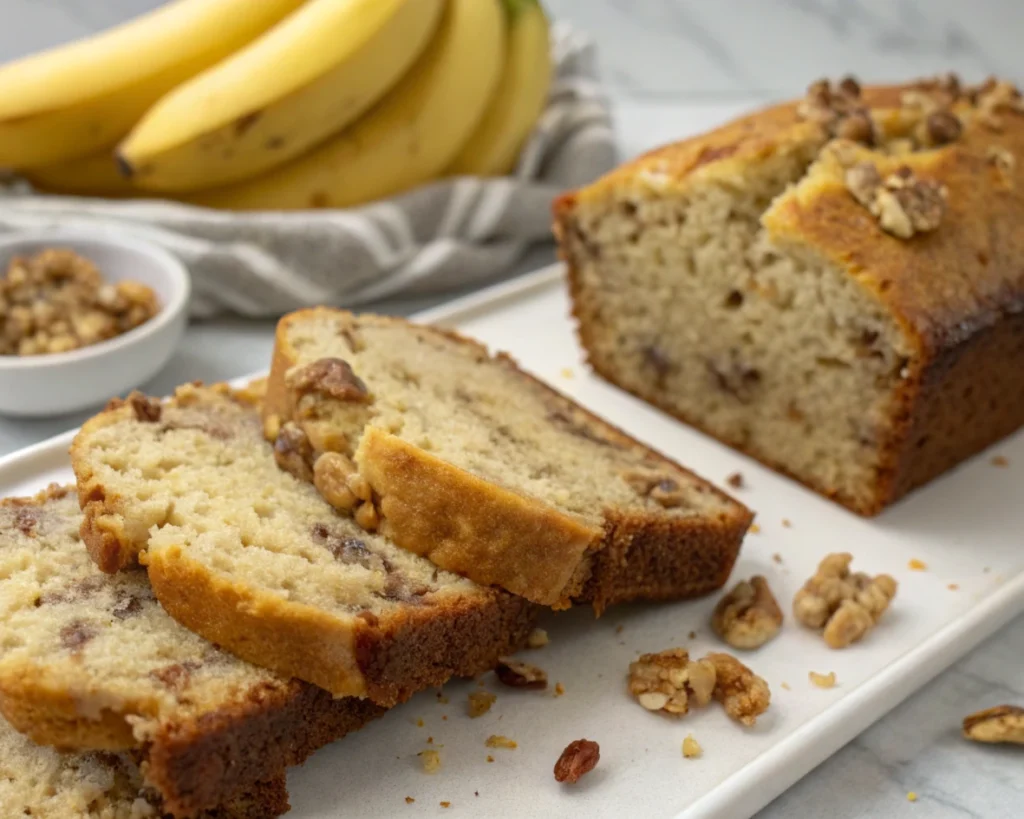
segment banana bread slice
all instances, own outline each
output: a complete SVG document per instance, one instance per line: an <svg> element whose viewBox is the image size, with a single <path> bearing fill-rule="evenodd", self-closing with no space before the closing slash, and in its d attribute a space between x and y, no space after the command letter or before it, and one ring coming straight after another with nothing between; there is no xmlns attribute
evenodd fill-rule
<svg viewBox="0 0 1024 819"><path fill-rule="evenodd" d="M277 780L287 766L299 764L316 749L355 730L385 710L357 697L336 699L315 686L281 677L235 658L175 622L158 604L142 571L106 575L96 569L77 534L82 520L74 488L54 486L34 498L0 501L0 710L13 726L39 743L76 751L132 751L145 768L148 786L162 798L162 811L183 816L230 801L266 780Z"/></svg>
<svg viewBox="0 0 1024 819"><path fill-rule="evenodd" d="M483 345L450 332L397 319L322 308L295 312L279 322L265 406L265 432L282 447L302 454L285 465L313 481L335 507L353 512L360 525L383 532L401 546L480 583L497 585L539 603L563 608L575 601L593 603L598 612L610 603L640 598L665 599L699 595L720 587L728 576L751 518L749 511L664 456L654 452L519 369L507 355L490 356Z"/></svg>
<svg viewBox="0 0 1024 819"><path fill-rule="evenodd" d="M4 809L4 816L40 819L157 819L165 814L165 807L159 796L146 785L138 765L131 755L100 752L84 753L62 753L47 747L36 745L0 718L0 804ZM272 779L255 784L250 790L215 808L195 814L196 819L271 819L287 812L289 808L284 771Z"/></svg>
<svg viewBox="0 0 1024 819"><path fill-rule="evenodd" d="M951 76L905 85L861 89L853 79L812 84L806 99L757 112L707 134L656 150L555 203L555 228L566 263L580 338L594 369L603 377L862 514L871 515L1024 424L1024 109L1014 87L994 80L969 88Z"/></svg>
<svg viewBox="0 0 1024 819"><path fill-rule="evenodd" d="M309 484L278 468L273 447L263 439L258 398L223 386L182 386L167 404L135 394L87 422L72 445L72 461L84 514L82 536L103 567L126 566L141 555L157 600L172 617L202 636L253 663L318 685L337 695L363 696L389 707L425 687L441 684L453 675L472 675L493 667L499 657L514 650L528 635L535 611L527 601L439 570L433 564L359 528L348 516L339 515Z"/></svg>
<svg viewBox="0 0 1024 819"><path fill-rule="evenodd" d="M157 819L165 814L165 808L159 797L145 784L138 765L130 755L99 752L87 753L61 753L51 748L36 745L0 718L0 801L5 817L32 817L36 819ZM272 779L256 784L247 792L216 808L196 814L196 819L273 819L289 810L284 771Z"/></svg>

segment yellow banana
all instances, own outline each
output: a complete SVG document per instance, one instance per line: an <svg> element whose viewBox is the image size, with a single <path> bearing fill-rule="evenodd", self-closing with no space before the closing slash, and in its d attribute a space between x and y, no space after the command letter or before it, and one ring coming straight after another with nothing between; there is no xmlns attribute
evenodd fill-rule
<svg viewBox="0 0 1024 819"><path fill-rule="evenodd" d="M154 105L117 149L123 166L138 187L161 191L187 191L203 189L247 179L298 156L350 124L394 86L422 52L438 24L443 6L442 0L311 0L274 28L222 62L179 86Z"/></svg>
<svg viewBox="0 0 1024 819"><path fill-rule="evenodd" d="M187 78L226 57L297 7L303 0L177 0L114 29L4 65L0 67L0 167L31 168L90 154L119 141L152 103Z"/></svg>
<svg viewBox="0 0 1024 819"><path fill-rule="evenodd" d="M131 182L119 172L112 147L102 151L51 165L42 166L28 170L23 174L34 186L45 192L81 196L110 197L122 197L137 193Z"/></svg>
<svg viewBox="0 0 1024 819"><path fill-rule="evenodd" d="M505 0L509 16L508 51L501 80L490 106L478 127L449 170L450 174L465 174L487 176L508 174L512 171L521 149L544 108L551 82L552 70L548 21L538 0Z"/></svg>
<svg viewBox="0 0 1024 819"><path fill-rule="evenodd" d="M190 201L216 207L244 209L297 209L313 207L348 207L399 192L433 179L451 162L478 124L498 83L505 52L505 20L499 0L449 0L437 33L422 57L386 97L353 125L312 151L253 180L195 195Z"/></svg>

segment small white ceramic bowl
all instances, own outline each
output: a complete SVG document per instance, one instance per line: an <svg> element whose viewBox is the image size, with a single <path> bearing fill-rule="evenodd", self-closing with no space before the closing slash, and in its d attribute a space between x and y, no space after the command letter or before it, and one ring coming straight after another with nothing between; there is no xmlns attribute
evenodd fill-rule
<svg viewBox="0 0 1024 819"><path fill-rule="evenodd" d="M107 281L133 280L151 286L159 300L160 310L151 320L120 336L70 352L31 356L0 356L0 414L25 417L58 415L101 405L112 397L122 395L153 377L168 361L182 337L187 319L187 307L191 287L188 272L171 254L144 241L102 232L91 234L56 229L48 232L35 231L0 235L0 275L6 271L11 257L34 254L49 248L67 248L93 261Z"/></svg>

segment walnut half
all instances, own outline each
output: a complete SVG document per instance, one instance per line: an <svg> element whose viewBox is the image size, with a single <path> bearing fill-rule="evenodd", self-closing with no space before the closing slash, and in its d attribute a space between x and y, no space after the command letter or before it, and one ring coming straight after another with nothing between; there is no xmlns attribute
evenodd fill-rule
<svg viewBox="0 0 1024 819"><path fill-rule="evenodd" d="M638 660L630 664L630 691L644 709L680 715L688 713L691 703L702 707L711 701L715 684L715 667L706 660L691 661L686 649L674 648L659 653L642 655Z"/></svg>
<svg viewBox="0 0 1024 819"><path fill-rule="evenodd" d="M1024 708L1010 705L1001 705L974 713L963 719L963 733L966 738L978 742L1024 744Z"/></svg>
<svg viewBox="0 0 1024 819"><path fill-rule="evenodd" d="M783 614L768 585L765 577L758 575L747 581L742 581L720 600L714 610L711 622L712 628L717 635L731 646L741 649L753 649L765 644L779 633L783 619Z"/></svg>
<svg viewBox="0 0 1024 819"><path fill-rule="evenodd" d="M859 204L866 208L875 216L883 230L900 238L909 239L916 233L933 231L938 228L945 213L948 190L938 182L917 178L909 167L905 165L883 178L872 162L862 161L854 164L845 171L845 183L847 188Z"/></svg>
<svg viewBox="0 0 1024 819"><path fill-rule="evenodd" d="M822 559L817 571L794 596L793 605L794 616L800 623L811 628L822 628L825 641L832 648L843 648L863 638L887 609L897 590L897 583L891 576L883 574L873 578L863 572L851 573L849 567L853 557L848 553L833 553Z"/></svg>

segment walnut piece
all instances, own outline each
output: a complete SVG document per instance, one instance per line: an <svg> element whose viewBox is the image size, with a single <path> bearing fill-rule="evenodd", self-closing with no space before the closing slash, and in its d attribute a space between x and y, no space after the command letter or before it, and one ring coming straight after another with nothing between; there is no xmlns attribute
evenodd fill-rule
<svg viewBox="0 0 1024 819"><path fill-rule="evenodd" d="M891 576L883 574L873 577L861 572L851 574L849 567L853 557L848 553L832 553L822 560L815 575L808 579L794 597L793 612L797 621L811 628L822 628L825 641L832 648L843 648L863 638L874 626L887 609L897 591L897 583Z"/></svg>
<svg viewBox="0 0 1024 819"><path fill-rule="evenodd" d="M502 658L495 668L495 673L501 683L510 687L538 690L547 688L547 674L539 667L507 658Z"/></svg>
<svg viewBox="0 0 1024 819"><path fill-rule="evenodd" d="M424 772L430 774L436 773L441 767L441 759L438 751L432 749L419 752L419 754Z"/></svg>
<svg viewBox="0 0 1024 819"><path fill-rule="evenodd" d="M365 383L355 373L347 361L339 358L323 358L301 367L289 371L286 376L286 385L299 396L315 394L344 401L351 401L366 403L371 400Z"/></svg>
<svg viewBox="0 0 1024 819"><path fill-rule="evenodd" d="M162 407L160 401L154 398L150 398L140 392L134 391L127 397L127 402L131 407L136 420L141 422L154 423L160 420L162 413Z"/></svg>
<svg viewBox="0 0 1024 819"><path fill-rule="evenodd" d="M277 464L281 469L291 474L300 480L310 482L314 480L314 473L312 465L313 450L308 438L303 430L293 422L288 422L282 426L274 443L274 457Z"/></svg>
<svg viewBox="0 0 1024 819"><path fill-rule="evenodd" d="M682 743L682 753L684 757L688 759L695 758L699 758L702 754L702 748L696 739L690 733L684 739Z"/></svg>
<svg viewBox="0 0 1024 819"><path fill-rule="evenodd" d="M877 218L882 229L897 237L907 239L917 233L935 230L940 224L945 213L947 189L936 181L917 178L908 166L902 166L883 179L873 164L865 161L856 163L845 171L846 186L857 202L866 208Z"/></svg>
<svg viewBox="0 0 1024 819"><path fill-rule="evenodd" d="M515 749L518 747L516 742L505 736L501 735L490 735L485 741L486 747L509 749Z"/></svg>
<svg viewBox="0 0 1024 819"><path fill-rule="evenodd" d="M584 775L593 769L597 764L600 758L599 743L585 739L579 739L570 743L561 754L554 767L554 778L559 782L575 783Z"/></svg>
<svg viewBox="0 0 1024 819"><path fill-rule="evenodd" d="M328 503L338 510L352 512L361 501L349 487L349 480L358 473L355 464L345 455L335 452L326 452L317 459L313 469L313 481L317 490Z"/></svg>
<svg viewBox="0 0 1024 819"><path fill-rule="evenodd" d="M543 628L534 628L528 637L527 642L527 646L532 649L537 649L546 646L550 642L548 633Z"/></svg>
<svg viewBox="0 0 1024 819"><path fill-rule="evenodd" d="M812 684L817 687L826 689L834 687L837 680L835 672L830 672L827 674L823 674L813 671L809 671L808 677Z"/></svg>
<svg viewBox="0 0 1024 819"><path fill-rule="evenodd" d="M861 97L861 87L853 77L846 77L838 83L831 83L825 79L817 80L808 87L806 95L797 108L797 115L802 119L820 123L832 136L857 142L870 146L877 142L877 129L869 111Z"/></svg>
<svg viewBox="0 0 1024 819"><path fill-rule="evenodd" d="M963 719L963 733L966 738L978 742L1024 744L1024 708L1011 705L1001 705L974 713Z"/></svg>
<svg viewBox="0 0 1024 819"><path fill-rule="evenodd" d="M471 718L475 718L481 716L489 711L491 707L497 699L495 694L485 691L475 691L468 694L468 713Z"/></svg>
<svg viewBox="0 0 1024 819"><path fill-rule="evenodd" d="M81 348L125 333L146 322L160 311L156 296L148 286L130 281L123 281L113 284L105 282L101 273L90 261L69 250L47 249L27 258L17 256L11 260L5 274L0 277L0 355L33 355L59 353Z"/></svg>
<svg viewBox="0 0 1024 819"><path fill-rule="evenodd" d="M726 653L710 653L701 662L708 662L714 667L716 679L713 690L714 699L721 703L730 717L747 726L754 725L757 717L766 711L770 703L770 690L766 681L754 673L736 658Z"/></svg>
<svg viewBox="0 0 1024 819"><path fill-rule="evenodd" d="M629 666L629 689L641 706L648 710L680 715L687 713L691 704L702 706L711 701L716 678L714 665L707 660L691 661L688 652L680 647L653 654L644 654Z"/></svg>
<svg viewBox="0 0 1024 819"><path fill-rule="evenodd" d="M774 638L779 632L784 617L764 577L757 575L746 581L741 581L719 601L714 610L711 622L712 628L717 635L734 648L745 649L757 648Z"/></svg>
<svg viewBox="0 0 1024 819"><path fill-rule="evenodd" d="M687 505L683 491L676 480L666 474L640 469L633 469L622 474L623 479L640 496L649 498L665 508L675 508Z"/></svg>

